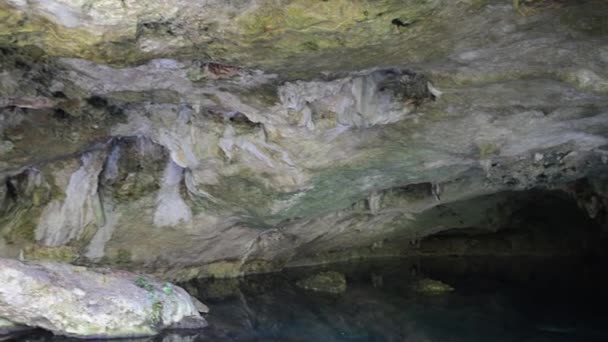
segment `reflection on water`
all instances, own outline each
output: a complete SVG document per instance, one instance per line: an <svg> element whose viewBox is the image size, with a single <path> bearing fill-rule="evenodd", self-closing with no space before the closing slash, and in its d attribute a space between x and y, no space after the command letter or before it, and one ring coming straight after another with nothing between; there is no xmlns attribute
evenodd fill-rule
<svg viewBox="0 0 608 342"><path fill-rule="evenodd" d="M241 279L193 281L182 285L191 293L210 306L211 312L206 316L211 326L203 330L166 334L146 341L422 341L608 341L608 313L605 309L608 299L602 265L590 261L481 258L442 258L428 259L381 261L292 270L278 274L252 276ZM348 284L346 292L334 295L305 291L295 285L297 281L323 270L332 270L345 273ZM423 277L440 280L454 287L455 291L434 295L416 293L411 284ZM61 341L66 340L39 333L20 337L19 341Z"/></svg>

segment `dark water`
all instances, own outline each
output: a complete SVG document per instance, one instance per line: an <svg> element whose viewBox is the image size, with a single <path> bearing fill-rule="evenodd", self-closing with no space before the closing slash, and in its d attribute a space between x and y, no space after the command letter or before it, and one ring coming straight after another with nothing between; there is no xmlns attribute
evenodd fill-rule
<svg viewBox="0 0 608 342"><path fill-rule="evenodd" d="M211 326L201 331L166 333L148 341L398 341L608 341L608 298L605 265L594 260L552 259L475 258L441 258L429 259L381 261L292 270L278 274L253 276L241 279L223 280L201 280L183 284L188 291L210 306L211 312L206 316ZM348 284L346 292L338 295L325 294L303 290L295 285L296 281L323 270L335 270L345 274ZM454 287L455 291L443 294L426 295L415 292L411 284L424 277L440 280ZM37 333L15 339L19 341L52 341L65 340L46 334Z"/></svg>

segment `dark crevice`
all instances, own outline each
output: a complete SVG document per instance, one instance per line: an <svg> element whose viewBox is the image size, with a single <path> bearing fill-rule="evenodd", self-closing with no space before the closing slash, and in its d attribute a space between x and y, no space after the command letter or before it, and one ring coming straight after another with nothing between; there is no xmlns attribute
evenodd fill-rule
<svg viewBox="0 0 608 342"><path fill-rule="evenodd" d="M95 108L103 108L108 106L108 102L105 98L95 95L90 97L86 100L88 104Z"/></svg>
<svg viewBox="0 0 608 342"><path fill-rule="evenodd" d="M53 110L53 117L59 120L68 120L72 118L72 116L67 112L63 109L59 108L57 108Z"/></svg>
<svg viewBox="0 0 608 342"><path fill-rule="evenodd" d="M56 92L52 92L51 96L52 94L53 97L62 99L66 99L67 97L64 92L60 91L54 91Z"/></svg>
<svg viewBox="0 0 608 342"><path fill-rule="evenodd" d="M6 191L7 189L6 194L7 198L11 200L16 201L18 197L18 192L16 187L14 183L14 179L10 178L5 181Z"/></svg>

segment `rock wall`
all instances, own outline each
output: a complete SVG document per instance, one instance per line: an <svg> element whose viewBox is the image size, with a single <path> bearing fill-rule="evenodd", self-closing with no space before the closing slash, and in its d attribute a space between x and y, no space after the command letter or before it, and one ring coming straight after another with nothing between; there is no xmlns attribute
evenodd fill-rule
<svg viewBox="0 0 608 342"><path fill-rule="evenodd" d="M62 1L26 2L10 0L0 5L0 53L0 234L0 256L45 259L143 269L181 280L201 275L222 277L275 270L288 266L352 258L417 254L423 238L456 228L493 232L516 225L512 219L523 206L539 200L532 189L553 198L555 190L572 195L592 220L580 228L582 241L606 224L605 172L608 166L608 41L599 22L608 17L608 6L600 0L572 4L555 1L531 1L514 8L511 1L377 1L330 1L310 6L299 0L276 2L259 1L209 2L199 8L183 0L144 5L136 1ZM526 247L501 251L529 254L534 248Z"/></svg>

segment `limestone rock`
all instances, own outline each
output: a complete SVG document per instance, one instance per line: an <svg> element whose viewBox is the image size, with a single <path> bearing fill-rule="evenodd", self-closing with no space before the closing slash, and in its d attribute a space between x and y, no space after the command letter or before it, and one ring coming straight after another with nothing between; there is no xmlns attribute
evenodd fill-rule
<svg viewBox="0 0 608 342"><path fill-rule="evenodd" d="M472 228L481 233L501 231L521 210L562 194L573 195L593 221L607 227L608 192L602 189L608 169L608 49L604 19L608 14L607 1L533 1L539 10L523 17L507 0L352 1L250 0L163 1L109 0L0 1L0 239L0 256L65 260L137 268L169 278L225 277L356 258L446 253L446 247L432 249L420 241L445 231ZM449 248L459 254L485 250L495 253L543 254L546 250L506 241L495 249L456 244ZM546 197L533 199L529 191L542 191ZM549 252L568 253L568 249L554 248ZM576 186L580 181L599 185Z"/></svg>
<svg viewBox="0 0 608 342"><path fill-rule="evenodd" d="M344 274L338 272L332 271L322 272L312 276L299 281L297 283L298 286L304 289L319 292L323 292L335 294L343 293L346 289L347 285L346 280Z"/></svg>
<svg viewBox="0 0 608 342"><path fill-rule="evenodd" d="M43 263L33 264L7 259L0 259L0 316L7 317L17 323L49 330L56 334L87 338L112 338L153 335L165 328L175 327L198 328L206 326L206 322L199 314L190 296L181 288L168 283L162 283L147 277L125 272L116 272L96 270L56 263Z"/></svg>
<svg viewBox="0 0 608 342"><path fill-rule="evenodd" d="M90 153L86 153L82 158L82 165L75 172L70 175L70 180L65 192L65 199L63 202L59 201L53 201L46 206L41 215L41 219L36 231L36 239L44 245L51 246L59 246L81 236L86 226L96 220L96 210L98 213L100 207L99 200L97 193L98 178L102 168L102 164L105 159L105 154L101 151L97 151Z"/></svg>

